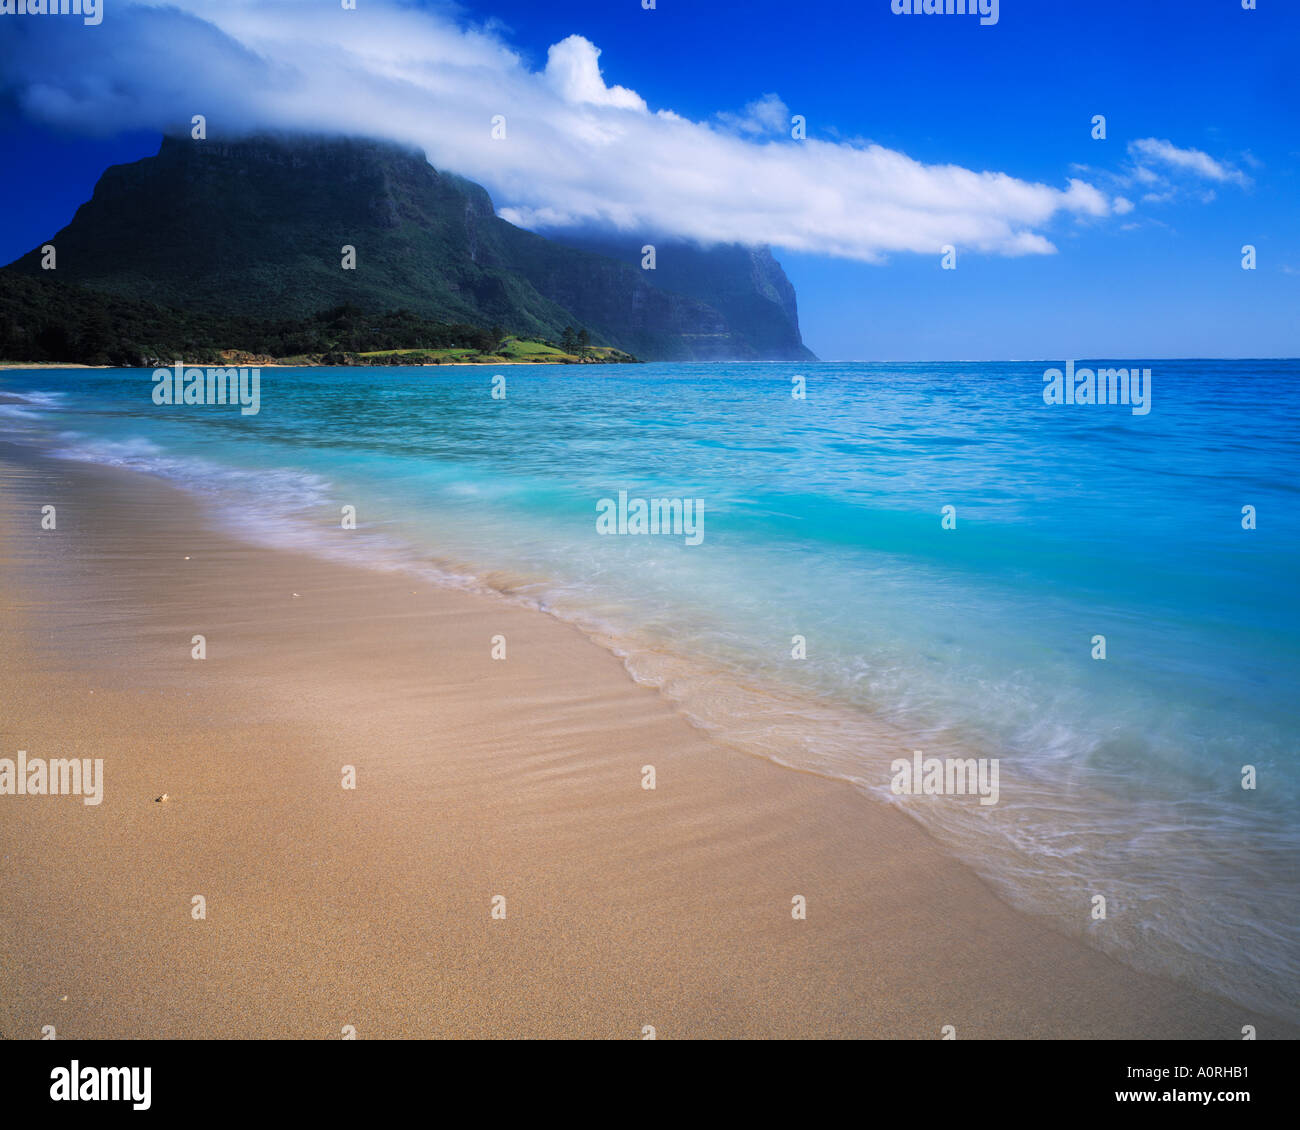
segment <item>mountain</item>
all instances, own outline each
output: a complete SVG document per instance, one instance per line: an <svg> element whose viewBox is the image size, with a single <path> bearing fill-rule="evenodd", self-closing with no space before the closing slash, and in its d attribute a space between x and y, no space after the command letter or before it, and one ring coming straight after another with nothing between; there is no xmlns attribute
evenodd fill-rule
<svg viewBox="0 0 1300 1130"><path fill-rule="evenodd" d="M496 216L489 194L477 184L431 167L421 153L374 140L263 136L235 141L165 138L157 156L106 169L90 199L54 238L58 273L42 271L39 248L5 268L20 274L49 277L113 296L211 316L298 320L344 305L376 314L403 310L428 321L498 327L510 333L558 341L567 326L587 328L594 343L618 347L644 359L693 360L811 357L799 339L792 287L770 254L737 248L683 250L664 271L644 271L621 256L561 243L518 228ZM773 308L772 294L783 312L779 325L765 324L760 311ZM341 268L344 245L355 247L356 270Z"/></svg>
<svg viewBox="0 0 1300 1130"><path fill-rule="evenodd" d="M574 236L556 232L549 237L566 245L640 267L646 243L655 245L654 286L703 301L719 312L733 332L743 338L763 360L813 360L813 354L803 345L799 329L795 290L767 247L748 247L738 244L718 245L705 249L691 243L593 235Z"/></svg>

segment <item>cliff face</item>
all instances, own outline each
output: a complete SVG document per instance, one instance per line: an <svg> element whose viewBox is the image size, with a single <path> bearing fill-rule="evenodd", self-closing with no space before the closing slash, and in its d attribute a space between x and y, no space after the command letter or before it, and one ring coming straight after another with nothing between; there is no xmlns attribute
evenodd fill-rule
<svg viewBox="0 0 1300 1130"><path fill-rule="evenodd" d="M495 215L490 197L478 184L431 168L421 154L378 141L263 137L237 141L165 139L157 156L106 170L92 197L56 237L57 279L122 297L214 314L291 319L349 302L373 313L405 308L425 318L502 327L517 334L558 339L566 326L586 327L598 343L613 345L650 360L788 357L789 326L798 340L792 288L769 253L738 248L683 250L667 271L643 272L634 260L567 245L518 229ZM43 274L37 249L8 268L24 274ZM356 248L356 270L341 269L343 246ZM761 312L780 308L782 329L775 334Z"/></svg>
<svg viewBox="0 0 1300 1130"><path fill-rule="evenodd" d="M553 236L558 242L639 266L644 243L655 243L656 265L654 272L645 272L658 288L704 301L719 312L731 335L757 358L772 360L806 360L814 356L801 341L795 290L768 248L726 244L704 248L688 243L599 236L573 237L558 233ZM728 356L744 356L739 351Z"/></svg>

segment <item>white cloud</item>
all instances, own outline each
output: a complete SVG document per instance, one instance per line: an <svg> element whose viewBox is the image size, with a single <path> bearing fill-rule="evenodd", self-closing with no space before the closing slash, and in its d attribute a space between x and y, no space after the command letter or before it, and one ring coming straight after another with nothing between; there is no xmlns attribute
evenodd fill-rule
<svg viewBox="0 0 1300 1130"><path fill-rule="evenodd" d="M1126 210L1089 182L1071 178L1063 189L997 172L927 164L881 145L789 138L787 108L776 94L765 94L739 115L720 115L713 124L650 108L635 91L605 82L596 46L574 34L551 47L544 68L535 70L492 29L461 24L445 13L369 0L354 10L303 0L172 0L167 4L120 2L94 34L74 34L73 20L21 21L0 46L0 81L34 117L89 131L140 128L188 131L191 114L205 113L212 137L267 128L385 137L421 147L433 163L486 184L506 217L525 226L602 225L640 234L754 243L873 262L899 251L936 254L944 244L999 255L1046 254L1055 250L1044 231L1059 217L1095 218ZM493 116L506 116L506 140L492 140Z"/></svg>
<svg viewBox="0 0 1300 1130"><path fill-rule="evenodd" d="M1179 147L1170 141L1156 138L1144 138L1129 142L1126 152L1128 159L1120 169L1113 171L1074 166L1074 170L1086 173L1115 194L1109 198L1111 215L1125 216L1136 209L1134 203L1125 193L1131 192L1144 205L1164 205L1189 203L1208 204L1216 200L1216 190L1205 182L1249 189L1254 181L1230 163L1216 159L1201 150ZM1260 163L1247 152L1242 159L1254 167L1260 167ZM1133 225L1127 225L1120 230L1128 230Z"/></svg>
<svg viewBox="0 0 1300 1130"><path fill-rule="evenodd" d="M1232 166L1216 160L1201 150L1180 148L1167 140L1147 138L1129 142L1128 154L1139 156L1147 162L1157 164L1204 179L1225 183L1234 183L1247 188L1251 183L1250 178ZM1139 167L1137 173L1149 177L1153 176L1148 169Z"/></svg>
<svg viewBox="0 0 1300 1130"><path fill-rule="evenodd" d="M779 96L773 93L768 93L747 105L741 115L722 111L716 116L725 125L743 134L781 134L791 128L791 114L788 107Z"/></svg>
<svg viewBox="0 0 1300 1130"><path fill-rule="evenodd" d="M644 111L648 109L643 99L634 92L621 86L608 87L603 80L597 61L601 52L583 37L571 35L549 48L545 75L564 101L575 104L586 104Z"/></svg>

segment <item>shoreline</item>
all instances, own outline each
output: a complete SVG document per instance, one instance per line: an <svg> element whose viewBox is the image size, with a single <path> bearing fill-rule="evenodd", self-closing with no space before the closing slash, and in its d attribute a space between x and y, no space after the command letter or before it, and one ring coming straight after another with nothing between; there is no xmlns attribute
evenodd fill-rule
<svg viewBox="0 0 1300 1130"><path fill-rule="evenodd" d="M506 361L486 359L480 360L469 359L443 362L382 363L376 362L336 365L322 361L258 362L254 365L248 361L232 360L219 362L211 366L207 363L195 363L185 367L255 367L260 369L329 367L337 368L442 368L475 365L504 367L513 366L582 366L606 364L645 364L640 361L524 361L518 360ZM85 369L107 370L124 368L116 365L92 365L68 362L48 362L32 363L0 362L0 370ZM141 366L146 370L152 366Z"/></svg>
<svg viewBox="0 0 1300 1130"><path fill-rule="evenodd" d="M661 1037L936 1037L950 1023L961 1037L1237 1038L1247 1022L1265 1035L1293 1032L1284 1022L1129 967L1011 908L909 818L841 783L742 754L696 729L657 692L634 683L617 658L564 622L505 600L239 542L206 528L198 499L134 473L0 452L0 572L20 601L4 610L4 682L17 706L4 719L0 755L104 757L104 804L5 796L0 938L9 953L43 955L0 973L0 1033L13 1037L55 1022L61 1036L333 1036L348 1022L363 1036L637 1036L650 1023ZM25 535L45 499L58 505L58 531ZM207 892L208 918L191 919L191 896ZM492 636L507 637L508 659L491 660ZM193 634L205 635L207 659L190 658ZM506 895L507 918L490 918L493 895ZM344 764L357 768L357 789L339 786ZM791 918L792 896L807 898L807 920ZM641 787L645 765L655 765L656 789Z"/></svg>

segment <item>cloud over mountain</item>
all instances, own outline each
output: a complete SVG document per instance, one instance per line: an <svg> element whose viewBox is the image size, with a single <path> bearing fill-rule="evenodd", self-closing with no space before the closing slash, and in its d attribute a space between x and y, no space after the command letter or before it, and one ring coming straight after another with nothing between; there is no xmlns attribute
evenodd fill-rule
<svg viewBox="0 0 1300 1130"><path fill-rule="evenodd" d="M138 128L188 132L192 114L204 114L212 137L270 129L301 130L385 138L422 147L432 163L476 179L491 188L505 218L528 227L595 226L709 242L765 243L797 251L869 261L902 251L936 255L944 244L999 255L1051 254L1048 226L1063 218L1102 218L1132 207L1078 178L1056 187L997 172L922 163L899 151L868 143L790 139L789 114L776 93L759 94L742 113L696 122L664 108L653 109L636 93L603 77L597 47L578 34L552 45L544 68L534 70L496 31L436 12L380 0L367 0L355 10L299 0L149 3L120 0L97 28L61 19L11 21L0 49L4 92L34 118L93 133Z"/></svg>

